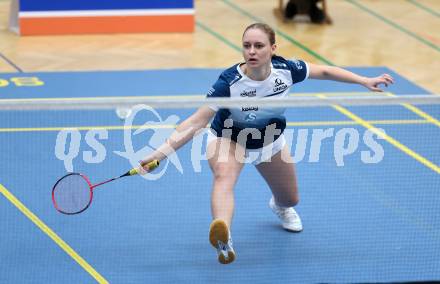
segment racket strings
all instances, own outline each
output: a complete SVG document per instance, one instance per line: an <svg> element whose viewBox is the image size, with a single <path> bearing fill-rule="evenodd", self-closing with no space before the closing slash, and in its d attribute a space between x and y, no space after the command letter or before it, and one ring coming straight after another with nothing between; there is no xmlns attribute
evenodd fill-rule
<svg viewBox="0 0 440 284"><path fill-rule="evenodd" d="M58 181L54 188L53 194L54 202L58 210L64 213L69 214L73 214L78 213L86 209L89 205L92 199L92 192L89 184L85 177L79 174L71 174L64 177Z"/></svg>

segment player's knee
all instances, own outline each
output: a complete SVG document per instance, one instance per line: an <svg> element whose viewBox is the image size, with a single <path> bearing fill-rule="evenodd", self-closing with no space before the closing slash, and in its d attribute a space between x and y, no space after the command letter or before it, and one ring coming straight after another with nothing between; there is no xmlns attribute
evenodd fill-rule
<svg viewBox="0 0 440 284"><path fill-rule="evenodd" d="M213 172L214 178L217 181L233 181L237 179L239 170L232 167L231 167L225 163L218 163L212 168Z"/></svg>

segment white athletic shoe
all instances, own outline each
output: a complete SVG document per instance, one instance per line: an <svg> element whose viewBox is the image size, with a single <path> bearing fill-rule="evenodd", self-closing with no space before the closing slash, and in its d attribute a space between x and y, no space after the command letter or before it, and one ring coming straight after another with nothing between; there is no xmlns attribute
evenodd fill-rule
<svg viewBox="0 0 440 284"><path fill-rule="evenodd" d="M273 195L271 199L270 198L269 206L275 214L279 217L282 222L282 227L287 230L293 232L301 232L303 229L302 223L300 218L296 211L295 211L293 207L284 207L278 206L275 202Z"/></svg>
<svg viewBox="0 0 440 284"><path fill-rule="evenodd" d="M212 246L216 248L218 255L218 261L223 264L229 264L235 260L235 252L232 246L232 241L230 232L227 225L224 221L220 219L216 219L211 223L210 227L209 236L209 240Z"/></svg>

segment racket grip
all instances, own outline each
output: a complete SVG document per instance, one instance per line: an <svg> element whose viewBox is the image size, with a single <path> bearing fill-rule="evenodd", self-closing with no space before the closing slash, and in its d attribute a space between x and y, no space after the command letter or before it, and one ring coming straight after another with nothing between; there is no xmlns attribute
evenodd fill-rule
<svg viewBox="0 0 440 284"><path fill-rule="evenodd" d="M147 164L149 172L150 171L151 171L158 167L159 166L159 162L158 160L154 160L152 161ZM139 174L139 168L134 168L130 170L129 173L130 177L131 175L135 175Z"/></svg>

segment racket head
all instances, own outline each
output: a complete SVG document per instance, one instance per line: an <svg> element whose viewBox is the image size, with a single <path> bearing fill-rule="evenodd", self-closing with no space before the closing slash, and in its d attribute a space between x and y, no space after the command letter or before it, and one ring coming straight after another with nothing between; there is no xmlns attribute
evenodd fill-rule
<svg viewBox="0 0 440 284"><path fill-rule="evenodd" d="M90 205L92 201L93 197L93 189L92 185L87 177L79 173L69 173L58 180L53 187L52 192L52 201L56 210L60 212L67 215L73 215L81 213L87 209Z"/></svg>

